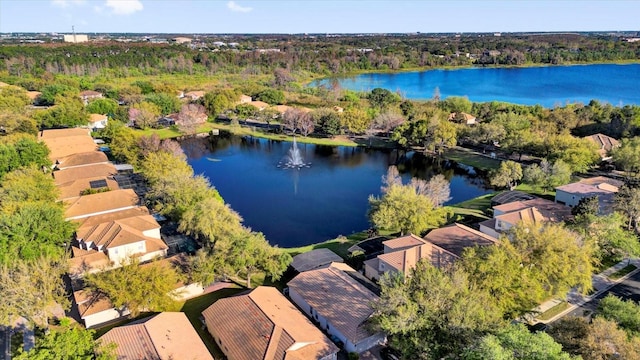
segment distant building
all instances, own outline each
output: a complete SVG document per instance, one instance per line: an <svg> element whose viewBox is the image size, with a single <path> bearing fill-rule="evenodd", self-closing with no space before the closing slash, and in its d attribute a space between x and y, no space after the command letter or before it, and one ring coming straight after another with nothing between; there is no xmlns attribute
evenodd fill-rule
<svg viewBox="0 0 640 360"><path fill-rule="evenodd" d="M174 43L180 44L187 43L191 43L193 40L191 38L183 37L178 37L171 39L176 42Z"/></svg>
<svg viewBox="0 0 640 360"><path fill-rule="evenodd" d="M611 160L610 151L620 146L620 142L614 138L600 133L597 133L584 138L594 143L598 148L598 152L600 156L602 161Z"/></svg>
<svg viewBox="0 0 640 360"><path fill-rule="evenodd" d="M448 120L457 122L469 125L472 125L477 123L477 121L476 117L472 115L467 113L461 112L459 114L454 112L450 114Z"/></svg>
<svg viewBox="0 0 640 360"><path fill-rule="evenodd" d="M99 114L90 114L89 117L89 125L88 123L89 128L94 130L99 129L103 129L107 126L108 120L108 119L107 115Z"/></svg>
<svg viewBox="0 0 640 360"><path fill-rule="evenodd" d="M64 42L71 43L79 43L88 42L89 40L88 35L84 34L71 34L69 35L64 35Z"/></svg>

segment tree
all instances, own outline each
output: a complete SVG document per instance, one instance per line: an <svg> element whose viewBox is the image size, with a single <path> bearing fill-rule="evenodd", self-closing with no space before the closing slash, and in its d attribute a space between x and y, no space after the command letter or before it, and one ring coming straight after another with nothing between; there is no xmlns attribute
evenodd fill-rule
<svg viewBox="0 0 640 360"><path fill-rule="evenodd" d="M286 87L289 83L293 81L294 79L289 70L282 68L278 68L274 70L274 84L278 87Z"/></svg>
<svg viewBox="0 0 640 360"><path fill-rule="evenodd" d="M637 175L640 170L640 137L634 137L629 139L622 139L620 146L612 150L611 155L614 162L618 167L631 174Z"/></svg>
<svg viewBox="0 0 640 360"><path fill-rule="evenodd" d="M406 278L400 274L386 274L380 279L381 293L379 300L373 304L375 310L372 320L376 326L388 333L391 346L403 353L403 358L412 359L430 359L455 358L477 338L484 335L501 324L501 315L488 294L475 288L464 272L457 268L446 271L435 268L427 261L421 260Z"/></svg>
<svg viewBox="0 0 640 360"><path fill-rule="evenodd" d="M53 315L53 311L57 305L65 309L69 307L62 275L68 272L67 260L48 256L43 256L36 259L28 260L13 259L12 264L0 264L0 296L3 300L0 304L0 325L12 326L18 317L24 317L30 322L42 327L48 327L48 321Z"/></svg>
<svg viewBox="0 0 640 360"><path fill-rule="evenodd" d="M217 198L208 197L189 205L180 218L179 225L179 230L195 237L211 245L215 245L218 241L228 241L242 232L241 222L242 218L226 204Z"/></svg>
<svg viewBox="0 0 640 360"><path fill-rule="evenodd" d="M469 248L465 250L462 263L466 271L474 282L482 289L487 290L505 314L513 316L529 311L541 302L553 296L563 295L573 287L577 287L583 291L588 291L591 287L592 261L593 247L576 234L559 224L547 223L543 224L522 222L510 229L508 236L502 237L500 246Z"/></svg>
<svg viewBox="0 0 640 360"><path fill-rule="evenodd" d="M41 128L49 128L70 127L83 126L88 124L89 116L81 99L75 96L73 97L60 97L56 98L56 106L51 107L48 109L35 114L36 119Z"/></svg>
<svg viewBox="0 0 640 360"><path fill-rule="evenodd" d="M266 89L257 94L257 99L267 103L271 105L275 105L282 104L286 101L284 93L280 90L272 89Z"/></svg>
<svg viewBox="0 0 640 360"><path fill-rule="evenodd" d="M41 94L38 99L38 103L41 105L50 106L58 103L58 100L64 97L73 97L78 95L78 90L71 87L67 85L61 84L53 84L44 86L41 90Z"/></svg>
<svg viewBox="0 0 640 360"><path fill-rule="evenodd" d="M577 317L564 317L553 323L547 331L557 342L561 344L564 350L574 355L581 356L583 360L621 359L635 359L640 357L640 338L636 337L628 337L624 330L620 329L616 323L605 319L601 317L597 317L590 323L583 318Z"/></svg>
<svg viewBox="0 0 640 360"><path fill-rule="evenodd" d="M129 109L129 119L135 126L139 128L144 129L148 127L152 127L156 125L161 112L160 108L153 103L144 101L139 103L133 104Z"/></svg>
<svg viewBox="0 0 640 360"><path fill-rule="evenodd" d="M496 359L505 360L513 360L520 359L524 360L537 359L560 360L570 360L574 358L564 351L562 345L554 341L552 337L543 332L538 332L532 333L522 324L508 326L502 329L496 335L490 334L483 337L472 347L465 352L461 359L470 360L492 360Z"/></svg>
<svg viewBox="0 0 640 360"><path fill-rule="evenodd" d="M88 113L99 114L115 114L118 108L118 102L112 99L104 98L99 98L90 101L85 108Z"/></svg>
<svg viewBox="0 0 640 360"><path fill-rule="evenodd" d="M10 212L3 211L0 215L0 263L8 263L17 259L32 260L45 255L60 259L65 250L65 246L70 240L75 228L73 223L65 221L63 210L59 203L55 203L48 201L31 201L18 204L9 208Z"/></svg>
<svg viewBox="0 0 640 360"><path fill-rule="evenodd" d="M232 238L220 241L215 244L212 257L217 258L216 263L223 264L220 269L226 270L228 275L237 275L244 276L246 280L246 287L251 288L251 278L255 273L264 272L274 280L279 279L291 262L291 258L289 254L275 247L271 247L262 233L253 232L247 229L243 229Z"/></svg>
<svg viewBox="0 0 640 360"><path fill-rule="evenodd" d="M20 350L19 354L14 358L17 360L116 360L115 349L115 344L110 345L97 343L94 339L95 334L95 330L86 330L77 326L71 326L69 319L65 318L61 320L61 327L57 329L38 337L35 342L35 347L27 352Z"/></svg>
<svg viewBox="0 0 640 360"><path fill-rule="evenodd" d="M145 102L147 102L155 105L159 111L160 114L165 115L175 113L179 111L182 105L181 101L174 95L166 93L156 93L145 96Z"/></svg>
<svg viewBox="0 0 640 360"><path fill-rule="evenodd" d="M130 259L129 263L111 270L90 274L85 277L86 284L95 297L104 296L109 299L116 309L128 308L134 318L142 311L151 311L155 312L175 310L177 304L172 294L181 280L181 276L174 267L161 261L157 261L142 265L134 259Z"/></svg>
<svg viewBox="0 0 640 360"><path fill-rule="evenodd" d="M192 135L196 133L198 126L206 122L207 117L205 108L201 105L192 103L183 105L178 115L178 127L181 132L188 135Z"/></svg>
<svg viewBox="0 0 640 360"><path fill-rule="evenodd" d="M640 336L640 305L630 299L628 301L609 294L598 303L598 315L608 320L616 322L620 328L626 331L629 336Z"/></svg>
<svg viewBox="0 0 640 360"><path fill-rule="evenodd" d="M286 110L282 116L282 124L284 128L290 130L294 134L302 128L302 123L306 120L310 118L309 114L301 109L295 108L291 108Z"/></svg>
<svg viewBox="0 0 640 360"><path fill-rule="evenodd" d="M225 89L206 93L203 99L203 104L210 115L215 118L218 115L225 112L225 111L235 109L236 104L239 100L240 94L234 89Z"/></svg>
<svg viewBox="0 0 640 360"><path fill-rule="evenodd" d="M640 216L640 188L635 188L628 185L623 185L615 195L614 200L614 209L626 217L627 221L627 229L637 228L638 224L638 219Z"/></svg>
<svg viewBox="0 0 640 360"><path fill-rule="evenodd" d="M314 111L311 115L315 122L319 127L323 133L327 135L332 137L340 134L341 130L341 123L340 118L338 114L332 110L328 109L322 109Z"/></svg>
<svg viewBox="0 0 640 360"><path fill-rule="evenodd" d="M365 132L370 126L371 120L369 116L365 110L357 107L348 107L341 115L341 121L342 125L349 133L354 134L361 134Z"/></svg>
<svg viewBox="0 0 640 360"><path fill-rule="evenodd" d="M597 215L599 211L599 203L598 196L593 196L591 197L582 198L574 208L572 208L572 215L576 216L583 215Z"/></svg>
<svg viewBox="0 0 640 360"><path fill-rule="evenodd" d="M380 109L384 109L388 108L391 104L397 103L401 100L399 96L386 89L380 88L374 88L367 97L372 107Z"/></svg>
<svg viewBox="0 0 640 360"><path fill-rule="evenodd" d="M373 129L378 130L386 134L387 134L395 128L405 122L406 120L402 115L390 110L378 114L373 120L371 125Z"/></svg>
<svg viewBox="0 0 640 360"><path fill-rule="evenodd" d="M34 118L17 112L9 111L0 111L0 135L5 135L19 133L24 133L34 135L36 135L38 130L37 127L36 122Z"/></svg>
<svg viewBox="0 0 640 360"><path fill-rule="evenodd" d="M519 163L512 161L502 161L499 168L491 172L490 178L490 182L492 186L503 187L508 187L511 191L517 186L517 182L523 177L523 173L521 165Z"/></svg>
<svg viewBox="0 0 640 360"><path fill-rule="evenodd" d="M370 206L368 214L369 219L375 228L379 229L394 230L399 231L403 234L408 233L420 234L429 229L435 228L445 223L449 214L448 210L441 208L436 208L429 197L418 193L415 187L408 185L391 185L388 189L386 193L379 197L369 196L369 202Z"/></svg>
<svg viewBox="0 0 640 360"><path fill-rule="evenodd" d="M413 178L411 180L410 185L416 189L416 193L427 196L431 200L435 207L440 207L447 201L451 199L450 194L450 183L441 173L432 177L429 181Z"/></svg>
<svg viewBox="0 0 640 360"><path fill-rule="evenodd" d="M54 203L58 198L58 190L51 176L44 173L39 169L34 166L17 169L5 175L0 184L0 207L5 211L10 212L26 202L42 201Z"/></svg>
<svg viewBox="0 0 640 360"><path fill-rule="evenodd" d="M597 216L589 213L576 216L572 229L583 236L587 242L594 244L595 261L601 263L610 261L617 262L626 257L640 256L640 243L637 237L633 232L626 229L626 224L624 219L619 213L615 213L604 216Z"/></svg>

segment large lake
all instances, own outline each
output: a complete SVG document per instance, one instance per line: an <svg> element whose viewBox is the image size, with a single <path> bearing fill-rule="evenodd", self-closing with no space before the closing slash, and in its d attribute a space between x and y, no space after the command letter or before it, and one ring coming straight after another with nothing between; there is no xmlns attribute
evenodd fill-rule
<svg viewBox="0 0 640 360"><path fill-rule="evenodd" d="M640 64L619 65L609 64L554 66L521 68L473 68L450 70L432 70L416 72L386 73L369 73L346 78L325 79L312 84L330 87L338 84L343 88L359 91L368 91L378 87L396 91L407 99L429 99L433 97L435 89L438 88L442 99L451 96L465 96L474 102L500 101L528 105L540 104L545 107L551 107L568 103L581 102L585 104L594 99L609 103L615 106L631 104L640 104Z"/></svg>
<svg viewBox="0 0 640 360"><path fill-rule="evenodd" d="M406 183L412 176L428 179L435 174L443 174L451 183L451 203L456 203L488 193L481 177L473 177L449 163L435 164L429 159L417 154L410 153L406 156L395 151L368 150L363 148L319 146L307 144L297 144L305 161L311 163L310 167L297 170L278 168L279 164L291 148L292 143L247 137L223 135L209 138L184 140L182 145L196 174L204 174L218 190L227 203L244 218L244 224L256 231L263 232L271 243L284 247L293 247L315 243L370 228L366 215L369 194L380 195L381 177L386 173L388 165L397 164Z"/></svg>

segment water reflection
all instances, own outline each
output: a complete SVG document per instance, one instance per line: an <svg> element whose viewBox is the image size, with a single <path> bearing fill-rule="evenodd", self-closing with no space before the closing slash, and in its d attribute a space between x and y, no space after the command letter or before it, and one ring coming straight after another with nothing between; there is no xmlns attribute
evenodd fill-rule
<svg viewBox="0 0 640 360"><path fill-rule="evenodd" d="M301 154L306 162L312 163L311 167L298 170L277 168L278 164L290 149L292 143L247 137L226 135L183 140L182 144L195 173L207 176L225 199L245 220L245 224L257 231L262 231L272 243L285 247L300 246L367 229L369 225L366 216L369 194L379 195L382 177L390 165L397 165L405 183L412 177L428 179L437 174L443 174L451 183L451 203L461 202L488 192L481 177L470 176L450 162L434 160L419 153L390 150L383 151L360 148L320 146L309 144L298 144Z"/></svg>

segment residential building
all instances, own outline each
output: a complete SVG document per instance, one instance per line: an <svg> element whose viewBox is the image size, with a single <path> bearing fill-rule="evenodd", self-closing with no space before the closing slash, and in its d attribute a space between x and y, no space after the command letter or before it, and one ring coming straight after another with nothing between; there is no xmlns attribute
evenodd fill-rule
<svg viewBox="0 0 640 360"><path fill-rule="evenodd" d="M459 114L454 112L449 115L448 120L451 121L457 121L467 125L472 125L477 123L476 118L476 117L470 114L464 112L460 112Z"/></svg>
<svg viewBox="0 0 640 360"><path fill-rule="evenodd" d="M175 43L180 44L186 43L190 43L194 40L193 39L185 37L176 37L172 39Z"/></svg>
<svg viewBox="0 0 640 360"><path fill-rule="evenodd" d="M94 131L98 129L103 129L107 126L108 120L108 119L107 115L99 114L90 114L89 116L89 120L88 127Z"/></svg>
<svg viewBox="0 0 640 360"><path fill-rule="evenodd" d="M82 196L66 204L65 215L66 220L75 220L97 215L105 214L138 207L140 201L136 193L131 189L122 189Z"/></svg>
<svg viewBox="0 0 640 360"><path fill-rule="evenodd" d="M597 133L584 138L594 143L598 148L598 152L600 156L602 161L611 160L610 154L611 150L620 146L620 142L614 138L600 133Z"/></svg>
<svg viewBox="0 0 640 360"><path fill-rule="evenodd" d="M184 97L186 97L193 101L197 100L205 96L205 91L189 91L184 94Z"/></svg>
<svg viewBox="0 0 640 360"><path fill-rule="evenodd" d="M118 267L128 262L131 257L135 257L137 261L144 262L160 257L166 257L168 247L160 237L160 226L152 215L141 212L139 215L122 218L112 219L96 224L95 220L84 224L77 229L75 239L72 245L73 258L69 259L71 276L79 277L84 274L100 271L107 267ZM102 216L105 220L110 217Z"/></svg>
<svg viewBox="0 0 640 360"><path fill-rule="evenodd" d="M78 197L93 192L103 192L120 189L118 182L115 180L114 176L96 176L98 177L82 178L58 184L57 185L59 192L58 200L70 202L74 200Z"/></svg>
<svg viewBox="0 0 640 360"><path fill-rule="evenodd" d="M250 103L252 101L252 97L247 95L242 94L241 96L240 94L240 99L238 103L241 104Z"/></svg>
<svg viewBox="0 0 640 360"><path fill-rule="evenodd" d="M252 101L247 103L247 104L251 105L258 109L260 111L261 111L269 107L270 106L268 103L260 101Z"/></svg>
<svg viewBox="0 0 640 360"><path fill-rule="evenodd" d="M291 267L298 272L302 272L329 265L334 262L343 262L344 260L330 249L320 248L299 254L293 257Z"/></svg>
<svg viewBox="0 0 640 360"><path fill-rule="evenodd" d="M561 204L556 203L552 201L540 198L535 198L530 200L516 201L494 206L493 209L494 215L492 219L479 223L479 230L483 233L498 239L501 233L505 233L514 226L520 222L531 222L536 223L549 221L550 222L560 222L571 218L571 208Z"/></svg>
<svg viewBox="0 0 640 360"><path fill-rule="evenodd" d="M96 164L92 164L77 166L66 167L61 170L56 170L52 172L55 184L60 185L75 181L80 179L100 177L109 177L117 174L117 169L112 163L98 163Z"/></svg>
<svg viewBox="0 0 640 360"><path fill-rule="evenodd" d="M455 255L456 259L461 258L466 248L481 246L491 246L499 243L498 239L483 233L479 231L459 223L455 223L448 226L432 230L423 238L428 242L446 251L451 254Z"/></svg>
<svg viewBox="0 0 640 360"><path fill-rule="evenodd" d="M218 300L202 313L208 330L219 347L229 360L253 360L308 359L336 360L339 349L292 304L275 288L261 286L248 293Z"/></svg>
<svg viewBox="0 0 640 360"><path fill-rule="evenodd" d="M298 275L288 283L290 299L322 329L342 342L346 351L360 353L387 341L384 333L371 331L367 325L370 318L374 311L371 304L379 298L373 292L349 275L357 272L344 263L333 263L326 267L303 272Z"/></svg>
<svg viewBox="0 0 640 360"><path fill-rule="evenodd" d="M556 203L564 204L570 207L576 206L582 199L597 196L600 204L599 210L601 214L606 214L611 213L615 194L624 183L621 181L601 176L581 180L577 182L557 187L555 199Z"/></svg>
<svg viewBox="0 0 640 360"><path fill-rule="evenodd" d="M59 158L55 161L54 166L54 170L66 170L66 169L82 167L90 165L103 164L107 165L111 164L106 155L106 154L100 151L91 151L89 152L77 153L64 157Z"/></svg>
<svg viewBox="0 0 640 360"><path fill-rule="evenodd" d="M93 152L97 150L97 145L91 137L89 129L77 128L72 128L68 129L58 129L44 130L39 133L38 140L44 142L50 150L49 157L53 164L69 156L82 153Z"/></svg>
<svg viewBox="0 0 640 360"><path fill-rule="evenodd" d="M88 104L89 100L100 98L103 98L103 94L99 92L91 90L87 90L80 92L79 96L83 101L85 105Z"/></svg>
<svg viewBox="0 0 640 360"><path fill-rule="evenodd" d="M74 291L73 296L73 305L78 311L80 317L83 321L86 328L92 328L104 323L118 319L129 315L130 311L124 307L120 309L116 309L108 298L104 295L100 293L96 293L83 289L81 290Z"/></svg>
<svg viewBox="0 0 640 360"><path fill-rule="evenodd" d="M63 37L64 42L71 43L79 43L88 42L89 40L88 35L84 34L64 34Z"/></svg>
<svg viewBox="0 0 640 360"><path fill-rule="evenodd" d="M179 359L198 360L213 360L212 356L185 314L181 312L164 312L121 326L115 327L97 339L103 346L112 343L117 345L115 352L118 360L141 359L175 360Z"/></svg>

